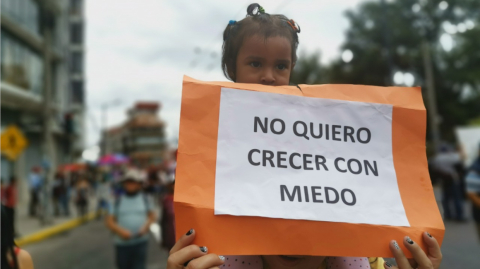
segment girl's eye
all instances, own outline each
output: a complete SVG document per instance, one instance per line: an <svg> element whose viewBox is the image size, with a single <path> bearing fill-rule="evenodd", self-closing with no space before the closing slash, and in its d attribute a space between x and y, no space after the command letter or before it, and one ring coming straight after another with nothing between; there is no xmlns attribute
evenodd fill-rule
<svg viewBox="0 0 480 269"><path fill-rule="evenodd" d="M251 62L250 65L251 66L256 68L260 67L260 62Z"/></svg>
<svg viewBox="0 0 480 269"><path fill-rule="evenodd" d="M279 70L283 70L287 68L288 67L284 64L281 64L277 65L277 67Z"/></svg>

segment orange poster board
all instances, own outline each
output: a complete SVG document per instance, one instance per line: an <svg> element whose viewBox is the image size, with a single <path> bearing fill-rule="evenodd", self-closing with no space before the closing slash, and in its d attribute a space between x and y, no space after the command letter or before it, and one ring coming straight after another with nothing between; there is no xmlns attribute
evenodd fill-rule
<svg viewBox="0 0 480 269"><path fill-rule="evenodd" d="M185 76L183 84L179 143L177 161L175 195L176 233L177 239L193 227L196 231L195 244L208 246L210 252L225 255L294 255L392 257L388 245L390 240L402 241L406 234L425 249L422 239L422 232L427 231L441 243L443 239L445 229L435 199L427 167L425 147L426 125L426 112L422 99L420 88L363 86L359 85L300 85L301 90L294 86L269 86L223 82L201 82ZM248 91L281 94L295 96L392 105L392 141L393 161L402 203L410 226L396 226L273 218L249 216L215 215L214 208L220 102L221 87ZM406 254L411 254L400 244Z"/></svg>

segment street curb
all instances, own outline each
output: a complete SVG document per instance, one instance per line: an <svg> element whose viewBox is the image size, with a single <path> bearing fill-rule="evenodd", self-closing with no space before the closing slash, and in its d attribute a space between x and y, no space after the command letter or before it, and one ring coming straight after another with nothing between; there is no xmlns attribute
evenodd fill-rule
<svg viewBox="0 0 480 269"><path fill-rule="evenodd" d="M15 240L16 245L20 247L33 243L41 241L60 233L70 230L84 223L95 219L97 215L97 211L93 211L89 213L84 217L78 217L67 221L30 234Z"/></svg>

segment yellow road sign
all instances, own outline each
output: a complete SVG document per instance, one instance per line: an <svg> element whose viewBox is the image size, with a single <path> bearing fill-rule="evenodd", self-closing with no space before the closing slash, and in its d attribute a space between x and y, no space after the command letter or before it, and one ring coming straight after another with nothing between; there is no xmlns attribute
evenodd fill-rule
<svg viewBox="0 0 480 269"><path fill-rule="evenodd" d="M11 160L16 160L26 147L28 143L27 139L26 139L19 128L11 124L1 135L1 153Z"/></svg>

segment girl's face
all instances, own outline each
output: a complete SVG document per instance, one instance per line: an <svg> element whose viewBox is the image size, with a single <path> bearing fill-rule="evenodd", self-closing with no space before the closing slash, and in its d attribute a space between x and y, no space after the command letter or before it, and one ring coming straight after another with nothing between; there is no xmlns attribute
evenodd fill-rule
<svg viewBox="0 0 480 269"><path fill-rule="evenodd" d="M264 261L268 265L267 268L278 269L318 269L326 257L321 256L282 256L276 255L274 256L262 256Z"/></svg>
<svg viewBox="0 0 480 269"><path fill-rule="evenodd" d="M258 35L254 35L245 39L238 53L236 64L236 73L235 75L237 83L250 83L276 86L289 85L290 75L294 65L292 61L292 49L290 41L287 38L279 36L266 38Z"/></svg>

